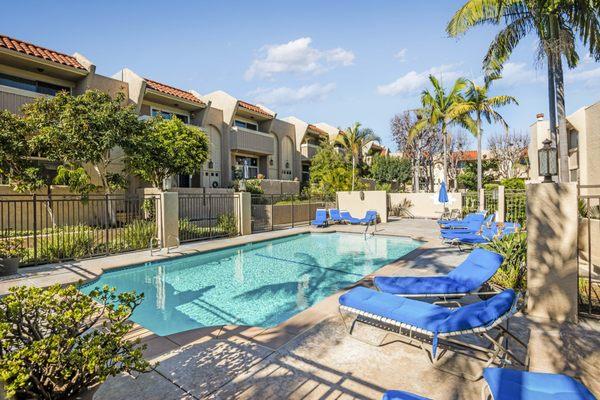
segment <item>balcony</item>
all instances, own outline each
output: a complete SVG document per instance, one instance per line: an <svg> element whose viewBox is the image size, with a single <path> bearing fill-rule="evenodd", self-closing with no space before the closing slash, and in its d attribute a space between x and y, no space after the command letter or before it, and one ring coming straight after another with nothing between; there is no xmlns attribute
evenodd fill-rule
<svg viewBox="0 0 600 400"><path fill-rule="evenodd" d="M308 159L308 160L312 159L317 152L319 148L319 146L317 145L304 143L302 144L301 145L301 153L302 157Z"/></svg>
<svg viewBox="0 0 600 400"><path fill-rule="evenodd" d="M274 140L272 136L266 133L258 131L255 131L239 127L232 127L230 131L230 146L231 150L238 150L260 155L269 155L273 154L274 144Z"/></svg>

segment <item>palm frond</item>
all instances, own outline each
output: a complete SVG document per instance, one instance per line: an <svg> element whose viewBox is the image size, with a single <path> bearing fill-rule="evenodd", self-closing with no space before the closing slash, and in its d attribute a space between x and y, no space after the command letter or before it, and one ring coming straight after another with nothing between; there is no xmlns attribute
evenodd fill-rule
<svg viewBox="0 0 600 400"><path fill-rule="evenodd" d="M483 60L483 64L485 75L496 74L501 72L503 65L510 57L513 51L521 40L531 31L533 27L531 18L527 16L523 16L502 29L496 36L490 45L487 53Z"/></svg>

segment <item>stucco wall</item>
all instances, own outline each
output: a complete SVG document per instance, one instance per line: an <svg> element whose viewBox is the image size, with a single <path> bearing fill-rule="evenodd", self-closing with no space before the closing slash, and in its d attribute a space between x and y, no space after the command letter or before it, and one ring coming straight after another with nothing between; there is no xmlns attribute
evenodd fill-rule
<svg viewBox="0 0 600 400"><path fill-rule="evenodd" d="M268 179L259 180L260 186L263 190L265 194L293 194L298 195L300 190L300 182L296 181L276 180Z"/></svg>
<svg viewBox="0 0 600 400"><path fill-rule="evenodd" d="M391 209L406 199L411 200L412 206L409 211L415 218L431 218L438 219L442 214L444 210L444 204L438 202L438 193L428 192L424 192L420 193L389 193L390 204L389 205ZM460 193L456 192L457 193L448 193L449 201L446 205L450 209L462 209L462 197Z"/></svg>
<svg viewBox="0 0 600 400"><path fill-rule="evenodd" d="M376 210L382 223L387 222L387 193L384 191L352 191L350 192L337 192L337 202L340 210L348 210L353 217L363 218L368 210Z"/></svg>

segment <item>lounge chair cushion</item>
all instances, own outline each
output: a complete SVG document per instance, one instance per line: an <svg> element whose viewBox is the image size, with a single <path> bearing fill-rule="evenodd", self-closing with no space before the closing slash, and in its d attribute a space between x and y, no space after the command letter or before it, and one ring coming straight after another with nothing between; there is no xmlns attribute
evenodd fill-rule
<svg viewBox="0 0 600 400"><path fill-rule="evenodd" d="M356 287L340 297L339 303L344 306L362 311L376 316L385 318L433 333L449 333L489 326L502 316L510 311L517 295L510 288L487 300L453 309L390 294L378 292L364 287Z"/></svg>
<svg viewBox="0 0 600 400"><path fill-rule="evenodd" d="M413 394L408 392L397 390L389 390L384 393L382 400L431 400L428 398L424 397Z"/></svg>
<svg viewBox="0 0 600 400"><path fill-rule="evenodd" d="M483 249L475 249L465 260L446 276L422 277L374 277L374 285L382 291L394 294L405 295L464 294L472 292L478 289L493 276L503 262L503 257L496 253Z"/></svg>
<svg viewBox="0 0 600 400"><path fill-rule="evenodd" d="M567 400L574 399L591 400L595 399L589 390L582 384L569 376L557 374L528 372L510 369L498 368L485 368L483 374L484 378L488 384L494 400L535 400L544 399Z"/></svg>
<svg viewBox="0 0 600 400"><path fill-rule="evenodd" d="M446 276L420 277L393 277L379 276L374 278L374 283L377 288L384 292L393 294L410 295L424 295L464 294L470 292L470 288Z"/></svg>

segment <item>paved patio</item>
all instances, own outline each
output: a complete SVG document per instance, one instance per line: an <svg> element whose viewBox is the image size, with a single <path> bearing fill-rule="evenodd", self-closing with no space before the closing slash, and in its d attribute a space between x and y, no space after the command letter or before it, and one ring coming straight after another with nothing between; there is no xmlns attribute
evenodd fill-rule
<svg viewBox="0 0 600 400"><path fill-rule="evenodd" d="M436 399L479 399L482 383L468 381L432 367L421 350L397 341L377 348L346 335L337 310L338 292L272 329L231 326L198 329L160 338L138 325L130 336L141 338L148 346L145 355L147 359L159 363L154 371L134 377L125 374L110 379L85 397L97 400L112 399L226 399L230 398L257 399L344 399L349 398L365 399L380 398L383 391L390 388L402 389ZM529 344L532 371L565 372L578 377L599 396L600 388L596 378L600 375L600 325L597 321L584 321L577 325L566 324L559 326L533 321L519 314L510 327ZM398 220L378 227L378 234L404 235L425 241L424 245L401 259L376 271L376 275L427 275L445 273L467 256L440 243L435 222L427 220ZM43 285L55 282L63 283L91 279L110 267L157 260L142 252L34 269L20 277L0 282L0 292L17 283ZM183 246L176 253L162 257L201 251L306 231L310 228L295 229ZM481 362L458 354L450 354L445 357L447 365L462 371L476 371ZM337 227L328 229L363 231L363 227ZM362 333L367 337L377 332L367 329ZM369 285L371 277L366 277L360 284Z"/></svg>

